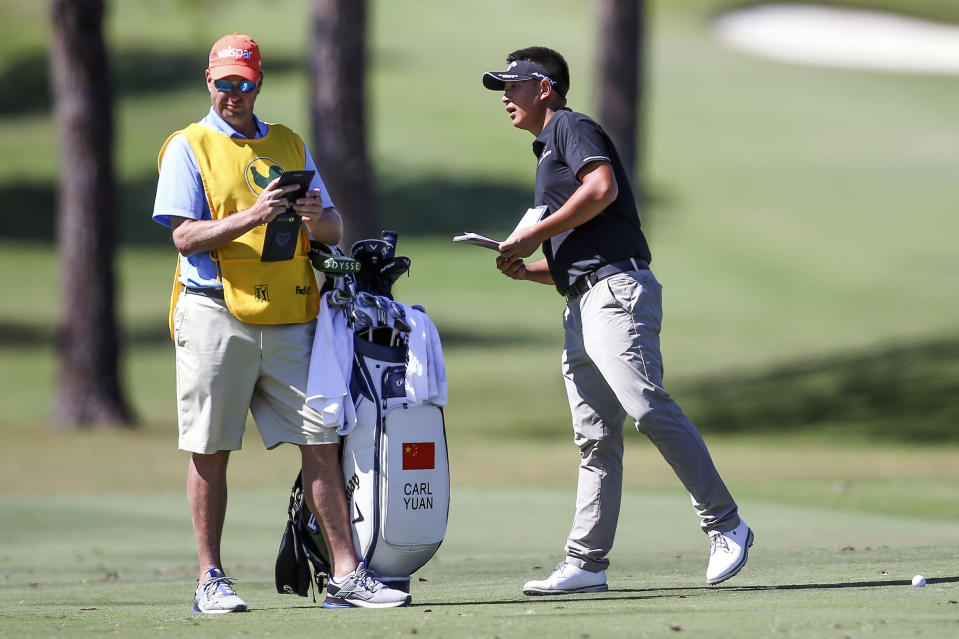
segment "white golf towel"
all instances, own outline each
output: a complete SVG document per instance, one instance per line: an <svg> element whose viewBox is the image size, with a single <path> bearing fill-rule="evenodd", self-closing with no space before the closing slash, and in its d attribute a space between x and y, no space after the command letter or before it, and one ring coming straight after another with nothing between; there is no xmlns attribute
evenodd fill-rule
<svg viewBox="0 0 959 639"><path fill-rule="evenodd" d="M438 406L445 406L448 402L448 385L441 343L438 331L432 319L425 313L413 307L403 305L407 322L412 329L409 335L406 377L406 389L407 395L413 404L428 403Z"/></svg>
<svg viewBox="0 0 959 639"><path fill-rule="evenodd" d="M321 298L308 375L306 394L306 405L320 413L323 426L337 429L338 434L345 435L354 427L356 419L355 409L349 390L353 359L353 331L349 328L345 312L330 309L328 302L329 292Z"/></svg>
<svg viewBox="0 0 959 639"><path fill-rule="evenodd" d="M335 429L341 437L352 431L356 423L356 412L349 388L352 371L354 335L348 324L345 312L329 308L327 292L321 299L308 375L305 404L320 414L322 426ZM405 318L411 329L409 335L405 385L407 396L411 404L429 403L438 406L445 406L448 402L448 385L441 343L435 324L425 312L403 304Z"/></svg>

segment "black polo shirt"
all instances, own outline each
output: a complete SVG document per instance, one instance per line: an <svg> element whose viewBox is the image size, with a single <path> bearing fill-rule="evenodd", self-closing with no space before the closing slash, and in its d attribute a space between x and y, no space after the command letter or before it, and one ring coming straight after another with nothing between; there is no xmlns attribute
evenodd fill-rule
<svg viewBox="0 0 959 639"><path fill-rule="evenodd" d="M547 205L547 216L558 210L581 184L576 178L578 171L591 162L600 161L611 165L618 187L618 197L609 206L589 221L544 242L543 249L557 290L562 294L579 277L605 265L632 258L638 258L651 262L651 254L641 226L629 179L612 141L599 125L586 115L563 108L553 116L532 146L538 160L535 191L535 206Z"/></svg>

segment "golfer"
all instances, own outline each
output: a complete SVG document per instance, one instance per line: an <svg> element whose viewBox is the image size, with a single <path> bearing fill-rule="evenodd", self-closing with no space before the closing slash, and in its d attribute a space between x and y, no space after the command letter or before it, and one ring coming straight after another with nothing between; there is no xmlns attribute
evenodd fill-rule
<svg viewBox="0 0 959 639"><path fill-rule="evenodd" d="M508 54L506 71L483 74L484 87L503 92L502 101L513 126L531 133L536 161L535 206L546 206L545 216L536 224L516 231L499 245L498 268L510 278L554 285L565 298L563 372L573 420L574 439L581 455L575 515L565 548L565 558L546 579L527 582L522 589L527 596L607 591L605 572L617 527L622 488L623 424L627 415L657 447L690 494L711 546L705 580L712 585L732 577L745 565L754 534L739 517L736 504L716 470L700 434L663 388L663 367L660 351L661 287L648 266L652 258L640 222L627 175L610 139L594 120L565 106L570 83L568 67L560 53L544 47L531 47ZM523 260L541 246L546 259L528 263Z"/></svg>
<svg viewBox="0 0 959 639"><path fill-rule="evenodd" d="M172 229L173 242L180 253L171 303L171 333L175 341L180 449L192 452L187 475L187 493L197 545L201 575L195 591L193 612L222 613L247 611L247 605L233 589L234 580L225 574L221 560L221 540L227 504L227 466L231 451L240 449L248 410L252 415L268 450L286 442L300 447L306 500L319 521L333 560L325 607L393 607L409 603L410 595L388 588L356 563L335 431L321 425L320 415L303 404L319 298L316 279L307 256L309 238L304 230L276 234L276 243L295 248L291 256L282 251L263 261L266 225L288 208L287 196L296 186L278 186L278 175L287 170L316 168L299 135L284 126L260 121L252 110L264 83L259 47L248 35L234 34L219 38L210 51L205 83L213 106L203 119L170 136L159 154L159 178L153 218ZM343 224L318 176L307 193L293 203L315 240L332 245L340 241Z"/></svg>

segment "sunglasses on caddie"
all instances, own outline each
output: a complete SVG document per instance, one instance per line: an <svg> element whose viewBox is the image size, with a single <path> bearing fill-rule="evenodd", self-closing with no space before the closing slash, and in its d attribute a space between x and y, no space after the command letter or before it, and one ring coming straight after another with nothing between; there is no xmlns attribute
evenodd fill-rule
<svg viewBox="0 0 959 639"><path fill-rule="evenodd" d="M215 80L214 85L217 90L221 92L231 92L237 88L241 93L249 93L254 91L258 87L258 82L247 80L233 81L225 79Z"/></svg>

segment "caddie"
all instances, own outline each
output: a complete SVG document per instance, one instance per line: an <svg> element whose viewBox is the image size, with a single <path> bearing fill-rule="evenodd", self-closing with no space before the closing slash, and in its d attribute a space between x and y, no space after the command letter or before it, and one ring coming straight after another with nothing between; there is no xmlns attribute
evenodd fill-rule
<svg viewBox="0 0 959 639"><path fill-rule="evenodd" d="M170 228L179 255L170 310L170 324L176 355L179 449L192 452L187 473L187 494L197 545L200 574L194 597L193 612L220 613L247 611L247 605L237 594L221 562L221 540L227 504L227 466L231 451L240 449L249 410L268 450L287 442L301 450L304 492L329 544L333 566L324 607L395 607L410 603L409 594L388 588L356 561L353 546L335 431L321 425L320 415L303 404L320 294L308 256L309 237L332 246L341 240L342 221L317 173L309 190L292 205L307 227L276 238L278 243L295 247L290 258L262 260L266 225L290 207L286 195L298 187L278 185L278 176L287 170L317 169L300 136L283 125L265 122L254 116L254 104L264 84L259 46L249 35L233 33L214 42L204 78L213 105L205 117L170 136L159 153L159 177L153 219Z"/></svg>

